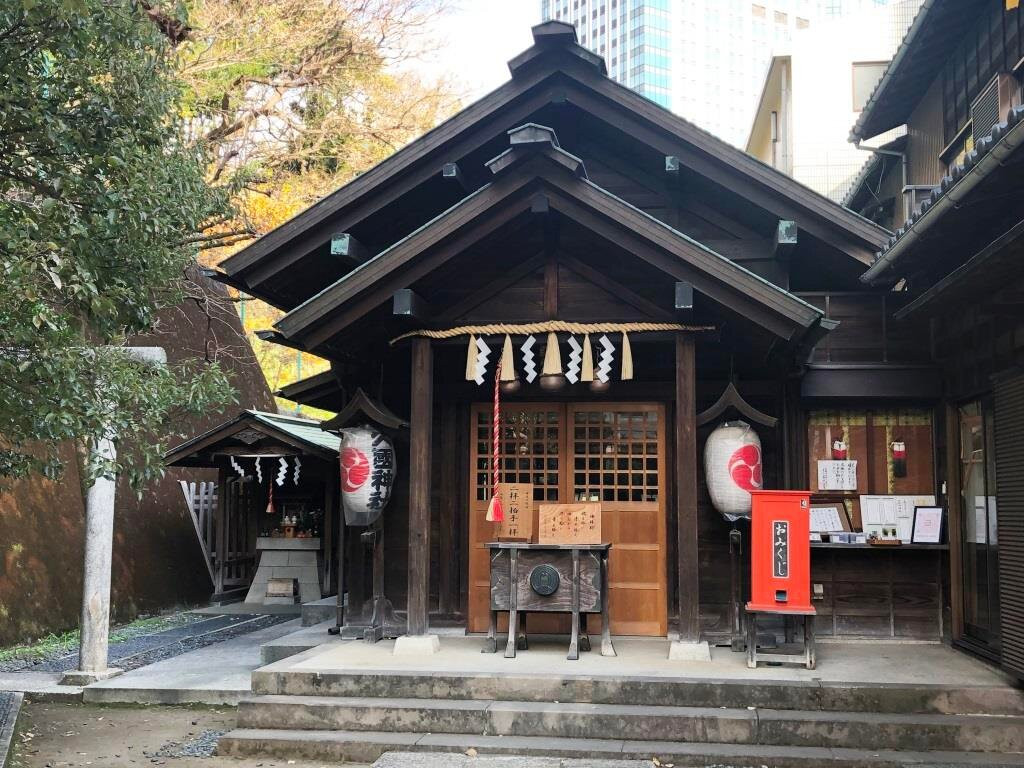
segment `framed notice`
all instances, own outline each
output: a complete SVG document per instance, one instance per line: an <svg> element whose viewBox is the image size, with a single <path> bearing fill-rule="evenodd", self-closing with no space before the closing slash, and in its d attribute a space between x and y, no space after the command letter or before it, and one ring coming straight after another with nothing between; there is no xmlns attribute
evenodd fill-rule
<svg viewBox="0 0 1024 768"><path fill-rule="evenodd" d="M857 491L857 460L819 460L817 464L818 476L818 491Z"/></svg>
<svg viewBox="0 0 1024 768"><path fill-rule="evenodd" d="M944 511L943 507L933 506L917 506L914 511L914 518L912 534L912 543L929 544L942 544Z"/></svg>
<svg viewBox="0 0 1024 768"><path fill-rule="evenodd" d="M602 544L601 511L601 503L574 503L570 504L539 504L539 529L537 541L541 544Z"/></svg>
<svg viewBox="0 0 1024 768"><path fill-rule="evenodd" d="M495 524L495 536L497 540L532 542L534 535L534 524L535 508L533 496L533 483L500 483L498 487L500 500L504 514L504 521Z"/></svg>

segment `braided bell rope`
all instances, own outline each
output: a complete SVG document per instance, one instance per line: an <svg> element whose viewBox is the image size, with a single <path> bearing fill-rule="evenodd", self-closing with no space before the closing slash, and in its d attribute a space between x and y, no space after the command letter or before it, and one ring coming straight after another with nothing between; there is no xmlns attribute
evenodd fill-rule
<svg viewBox="0 0 1024 768"><path fill-rule="evenodd" d="M553 320L543 322L520 324L504 324L470 325L438 330L422 329L408 332L390 340L391 345L408 338L421 337L436 339L444 339L467 335L490 335L505 334L516 335L561 332L577 334L612 333L660 332L669 331L704 331L713 330L713 326L698 326L675 323L630 322L622 323L584 323Z"/></svg>

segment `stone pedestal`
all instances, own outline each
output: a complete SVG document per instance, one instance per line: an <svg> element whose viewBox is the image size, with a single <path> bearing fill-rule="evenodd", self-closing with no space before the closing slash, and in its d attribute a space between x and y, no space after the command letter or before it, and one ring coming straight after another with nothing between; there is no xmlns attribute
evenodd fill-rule
<svg viewBox="0 0 1024 768"><path fill-rule="evenodd" d="M268 580L272 578L295 579L298 583L301 604L321 600L322 596L319 580L319 569L318 558L320 553L321 543L320 538L305 538L259 537L256 548L259 558L257 570L245 600L248 603L269 603L266 594Z"/></svg>
<svg viewBox="0 0 1024 768"><path fill-rule="evenodd" d="M674 661L693 661L708 662L712 661L709 645L706 641L692 642L684 642L676 640L671 643L669 655L669 660Z"/></svg>
<svg viewBox="0 0 1024 768"><path fill-rule="evenodd" d="M396 639L393 651L393 655L398 656L428 656L439 652L440 648L439 639L437 635L403 635Z"/></svg>

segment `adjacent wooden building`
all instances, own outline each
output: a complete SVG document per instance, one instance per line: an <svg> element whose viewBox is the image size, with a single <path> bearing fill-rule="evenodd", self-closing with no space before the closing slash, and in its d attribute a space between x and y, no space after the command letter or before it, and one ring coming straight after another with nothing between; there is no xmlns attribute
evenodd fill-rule
<svg viewBox="0 0 1024 768"><path fill-rule="evenodd" d="M487 627L487 541L494 535L484 516L490 490L491 367L482 386L467 378L467 334L483 339L495 364L506 332L514 337L520 386L503 396L501 450L504 479L532 483L536 501L602 500L604 537L611 542L610 609L613 633L728 640L731 632L728 558L729 526L709 503L702 462L703 443L714 425L697 419L732 383L749 405L778 420L775 427L756 426L763 448L764 488L817 488L816 466L841 439L862 462L856 488L819 496L859 515L859 497L866 494L940 494L942 378L927 343L892 320L911 297L861 279L891 235L879 224L832 202L609 79L602 59L578 45L572 26L550 21L533 28L534 45L509 63L510 81L220 265L217 278L287 312L266 338L330 359L332 370L285 389L285 397L340 411L360 388L411 425L396 441L402 469L384 523L387 594L414 635L443 620L480 632ZM812 565L817 594L819 636L939 640L946 629L944 548L881 552L869 547L816 547ZM565 381L553 389L526 382L518 347L533 334L538 369L552 331L565 360L573 338L608 336L614 349L611 381L603 387ZM893 473L892 442L911 445L908 471ZM625 327L632 347L633 378L620 371Z"/></svg>
<svg viewBox="0 0 1024 768"><path fill-rule="evenodd" d="M1018 676L1024 676L1024 428L1024 269L1024 118L1021 84L1024 73L1024 13L1001 0L943 0L925 5L853 131L853 138L866 140L893 129L906 130L866 170L847 202L896 232L861 279L865 285L902 298L890 321L899 334L916 339L940 372L941 399L935 410L939 431L936 473L949 515L951 635L956 645L999 662Z"/></svg>

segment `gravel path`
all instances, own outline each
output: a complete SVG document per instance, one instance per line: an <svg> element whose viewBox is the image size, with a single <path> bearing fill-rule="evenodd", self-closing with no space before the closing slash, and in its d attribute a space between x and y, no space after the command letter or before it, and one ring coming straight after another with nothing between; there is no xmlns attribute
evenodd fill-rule
<svg viewBox="0 0 1024 768"><path fill-rule="evenodd" d="M109 652L110 664L126 671L134 669L216 643L291 620L295 616L285 615L260 616L249 614L236 614L201 617L171 629L135 635L110 645ZM0 665L0 671L64 672L76 668L78 663L78 650L70 654L63 653L47 659L17 660Z"/></svg>

